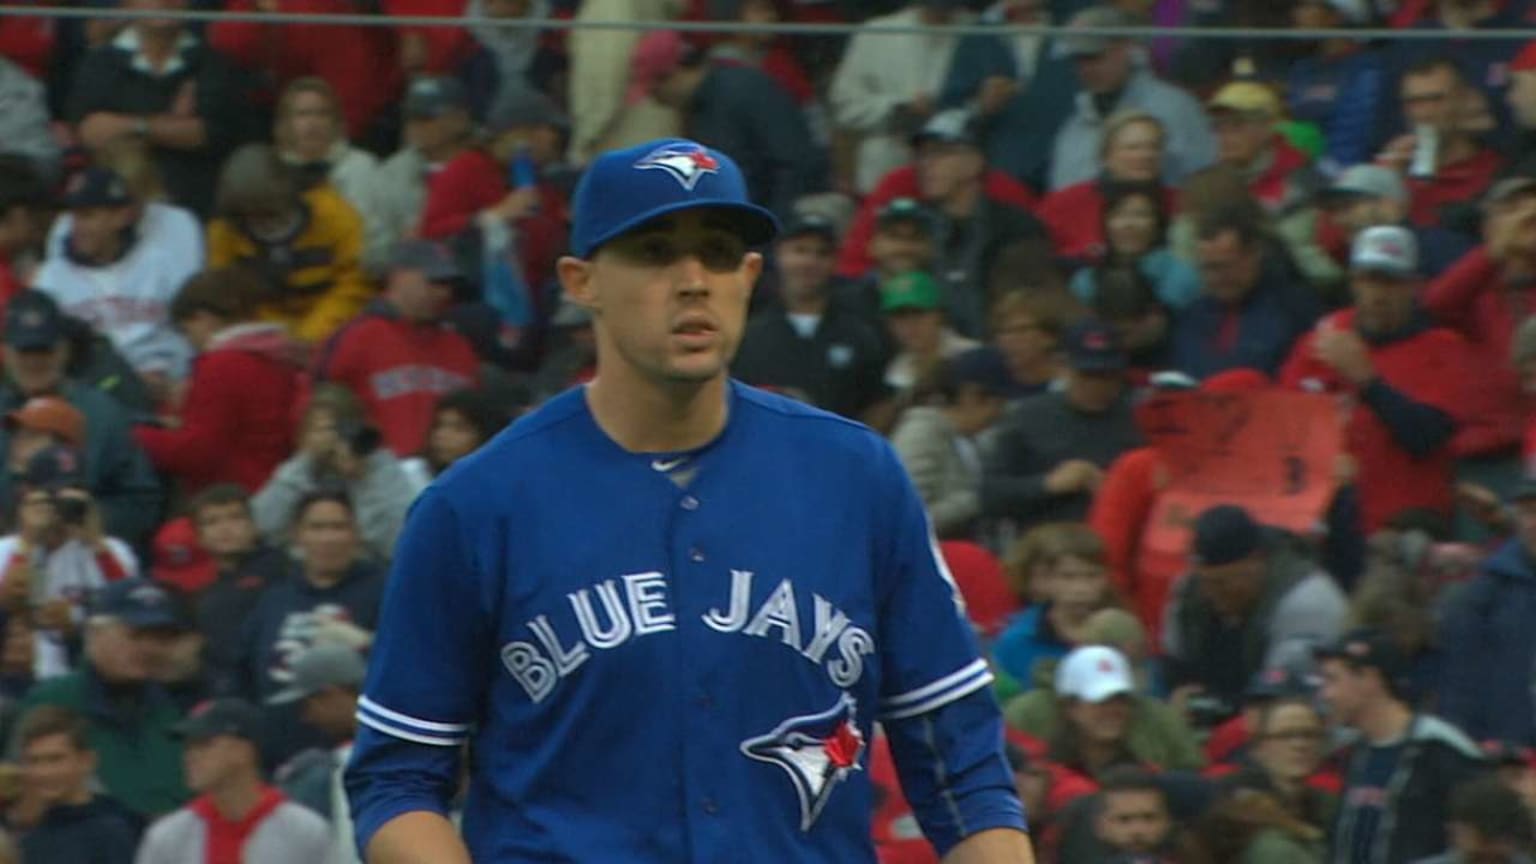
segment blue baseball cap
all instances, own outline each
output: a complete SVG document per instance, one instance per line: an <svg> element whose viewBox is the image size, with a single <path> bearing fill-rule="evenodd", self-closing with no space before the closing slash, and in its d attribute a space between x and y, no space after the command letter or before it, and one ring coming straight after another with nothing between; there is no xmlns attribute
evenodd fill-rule
<svg viewBox="0 0 1536 864"><path fill-rule="evenodd" d="M658 140L601 155L587 169L576 188L573 199L572 254L588 259L597 248L650 220L679 211L704 208L727 211L739 220L741 236L751 246L769 243L779 231L778 221L770 211L751 202L741 170L727 155L690 140L676 138Z"/></svg>

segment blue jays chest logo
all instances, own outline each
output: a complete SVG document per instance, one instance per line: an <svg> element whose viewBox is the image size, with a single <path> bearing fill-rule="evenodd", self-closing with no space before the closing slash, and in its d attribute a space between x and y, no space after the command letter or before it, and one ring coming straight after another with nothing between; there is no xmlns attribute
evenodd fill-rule
<svg viewBox="0 0 1536 864"><path fill-rule="evenodd" d="M670 144L652 151L633 165L638 170L663 170L691 192L705 175L719 173L719 161L700 146L691 144Z"/></svg>
<svg viewBox="0 0 1536 864"><path fill-rule="evenodd" d="M801 812L801 831L808 831L822 812L836 787L850 774L860 769L859 761L866 747L864 736L856 725L856 708L853 698L845 693L832 708L819 714L790 717L767 734L744 741L740 746L741 752L752 759L779 766L789 777L797 794Z"/></svg>

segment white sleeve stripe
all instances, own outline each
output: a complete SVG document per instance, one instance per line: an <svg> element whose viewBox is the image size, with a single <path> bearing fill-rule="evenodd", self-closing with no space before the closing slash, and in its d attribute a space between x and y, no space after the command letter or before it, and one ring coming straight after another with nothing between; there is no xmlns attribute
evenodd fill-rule
<svg viewBox="0 0 1536 864"><path fill-rule="evenodd" d="M884 721L900 720L926 714L964 697L992 683L994 679L990 670L986 669L977 677L963 684L923 702L882 712L880 719Z"/></svg>
<svg viewBox="0 0 1536 864"><path fill-rule="evenodd" d="M904 693L884 698L880 701L883 707L891 709L898 708L906 704L924 700L936 693L943 691L974 676L987 669L986 661L979 658L959 670L930 683Z"/></svg>
<svg viewBox="0 0 1536 864"><path fill-rule="evenodd" d="M359 711L356 715L356 719L361 723L382 733L396 738L421 744L443 747L456 747L465 742L465 737L448 738L424 735L393 727Z"/></svg>
<svg viewBox="0 0 1536 864"><path fill-rule="evenodd" d="M381 718L407 727L430 732L453 733L462 733L468 730L468 724L444 723L419 719L386 708L364 696L359 698L359 711L367 711Z"/></svg>

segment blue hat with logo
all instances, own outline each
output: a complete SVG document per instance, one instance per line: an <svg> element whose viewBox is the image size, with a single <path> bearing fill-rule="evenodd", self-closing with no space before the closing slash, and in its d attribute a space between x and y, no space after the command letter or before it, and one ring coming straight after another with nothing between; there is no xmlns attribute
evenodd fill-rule
<svg viewBox="0 0 1536 864"><path fill-rule="evenodd" d="M571 248L575 257L588 258L602 245L652 219L688 209L709 208L727 212L737 219L742 238L750 245L760 245L772 240L780 228L774 214L750 201L744 177L736 164L725 154L686 139L662 139L601 155L587 169L574 191Z"/></svg>

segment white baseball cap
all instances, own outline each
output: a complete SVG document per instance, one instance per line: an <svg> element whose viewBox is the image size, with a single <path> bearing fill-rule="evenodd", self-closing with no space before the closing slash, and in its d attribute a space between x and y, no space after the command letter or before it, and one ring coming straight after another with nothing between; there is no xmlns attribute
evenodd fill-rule
<svg viewBox="0 0 1536 864"><path fill-rule="evenodd" d="M1055 688L1058 696L1077 699L1092 703L1100 703L1116 696L1133 693L1135 689L1134 679L1127 659L1118 651L1110 647L1094 645L1077 648L1060 661L1055 672Z"/></svg>
<svg viewBox="0 0 1536 864"><path fill-rule="evenodd" d="M1352 270L1375 272L1401 278L1411 278L1418 275L1418 252L1416 238L1410 230L1399 226L1375 226L1365 230L1356 237L1351 251L1350 264Z"/></svg>

